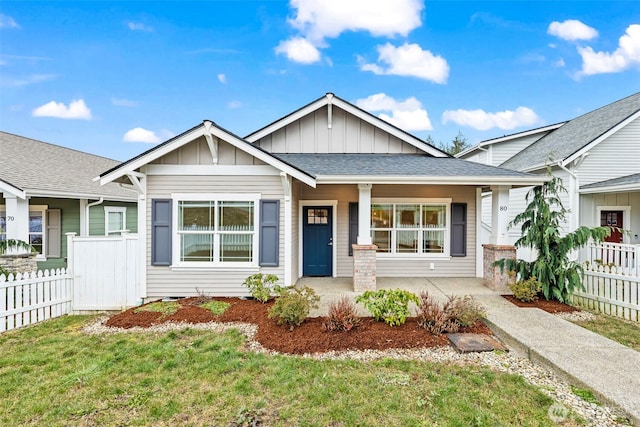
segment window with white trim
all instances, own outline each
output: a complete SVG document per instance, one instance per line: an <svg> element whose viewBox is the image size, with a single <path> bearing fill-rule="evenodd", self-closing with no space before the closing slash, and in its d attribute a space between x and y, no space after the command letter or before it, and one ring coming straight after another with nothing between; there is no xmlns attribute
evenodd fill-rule
<svg viewBox="0 0 640 427"><path fill-rule="evenodd" d="M7 233L7 227L6 222L7 224L6 217L6 211L0 210L0 241L4 241L8 239L6 237Z"/></svg>
<svg viewBox="0 0 640 427"><path fill-rule="evenodd" d="M126 207L104 206L105 216L105 235L119 235L126 230Z"/></svg>
<svg viewBox="0 0 640 427"><path fill-rule="evenodd" d="M371 234L373 243L378 246L377 252L383 254L406 255L444 255L449 253L448 246L448 217L449 203L442 202L426 203L415 203L410 200L406 202L394 203L372 203L371 208Z"/></svg>
<svg viewBox="0 0 640 427"><path fill-rule="evenodd" d="M177 200L177 229L178 259L180 263L210 263L217 264L240 263L254 263L257 234L255 225L257 212L255 200L226 200L222 197L209 200Z"/></svg>
<svg viewBox="0 0 640 427"><path fill-rule="evenodd" d="M37 209L37 210L30 206L29 211L29 238L28 242L38 254L44 254L44 248L46 248L45 235L45 210Z"/></svg>

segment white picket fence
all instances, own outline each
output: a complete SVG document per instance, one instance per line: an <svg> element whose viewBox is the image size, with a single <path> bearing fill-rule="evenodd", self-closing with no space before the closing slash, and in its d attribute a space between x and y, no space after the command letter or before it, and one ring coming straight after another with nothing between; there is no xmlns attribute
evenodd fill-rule
<svg viewBox="0 0 640 427"><path fill-rule="evenodd" d="M19 274L0 275L0 332L11 330L16 328L33 324L41 321L71 313L72 309L72 275L64 269L58 269Z"/></svg>
<svg viewBox="0 0 640 427"><path fill-rule="evenodd" d="M588 250L588 258L584 264L585 275L583 281L584 291L574 293L573 300L577 305L633 321L640 322L640 267L637 263L640 259L640 245L631 245L608 243L597 245L589 245Z"/></svg>
<svg viewBox="0 0 640 427"><path fill-rule="evenodd" d="M68 233L67 240L68 268L20 274L0 275L0 333L64 315L110 310L116 310L135 305L141 293L138 256L139 241L137 235L78 237L73 233Z"/></svg>

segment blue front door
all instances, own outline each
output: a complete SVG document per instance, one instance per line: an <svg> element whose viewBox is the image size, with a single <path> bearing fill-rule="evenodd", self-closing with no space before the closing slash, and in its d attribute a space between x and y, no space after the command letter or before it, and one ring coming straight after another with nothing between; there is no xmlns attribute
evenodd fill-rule
<svg viewBox="0 0 640 427"><path fill-rule="evenodd" d="M332 276L332 251L333 247L332 224L332 206L307 206L303 208L303 276Z"/></svg>

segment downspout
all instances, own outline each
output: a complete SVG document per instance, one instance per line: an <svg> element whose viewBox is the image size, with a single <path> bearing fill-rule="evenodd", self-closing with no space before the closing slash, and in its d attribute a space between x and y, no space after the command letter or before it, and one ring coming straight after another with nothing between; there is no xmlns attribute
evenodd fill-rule
<svg viewBox="0 0 640 427"><path fill-rule="evenodd" d="M98 201L87 204L85 208L86 210L86 228L85 233L88 237L90 233L90 209L92 206L96 206L101 204L104 202L104 198L100 197Z"/></svg>

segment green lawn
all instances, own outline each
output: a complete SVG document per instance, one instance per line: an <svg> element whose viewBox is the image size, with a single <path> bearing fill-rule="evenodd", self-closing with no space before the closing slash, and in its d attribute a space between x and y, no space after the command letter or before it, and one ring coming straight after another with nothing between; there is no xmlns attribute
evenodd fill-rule
<svg viewBox="0 0 640 427"><path fill-rule="evenodd" d="M576 321L575 323L587 329L597 333L619 343L629 347L640 352L640 324L628 321L612 316L601 314L597 314L595 320L585 321Z"/></svg>
<svg viewBox="0 0 640 427"><path fill-rule="evenodd" d="M185 425L230 426L249 425L257 419L270 426L417 426L434 425L447 426L554 425L547 413L553 401L518 376L497 373L482 367L456 367L452 365L385 360L367 363L352 361L320 361L296 357L272 356L241 351L244 337L235 331L219 334L191 329L160 334L118 334L91 336L81 333L82 326L92 318L84 316L69 316L0 335L0 425L99 425L103 426L142 425L164 426Z"/></svg>

